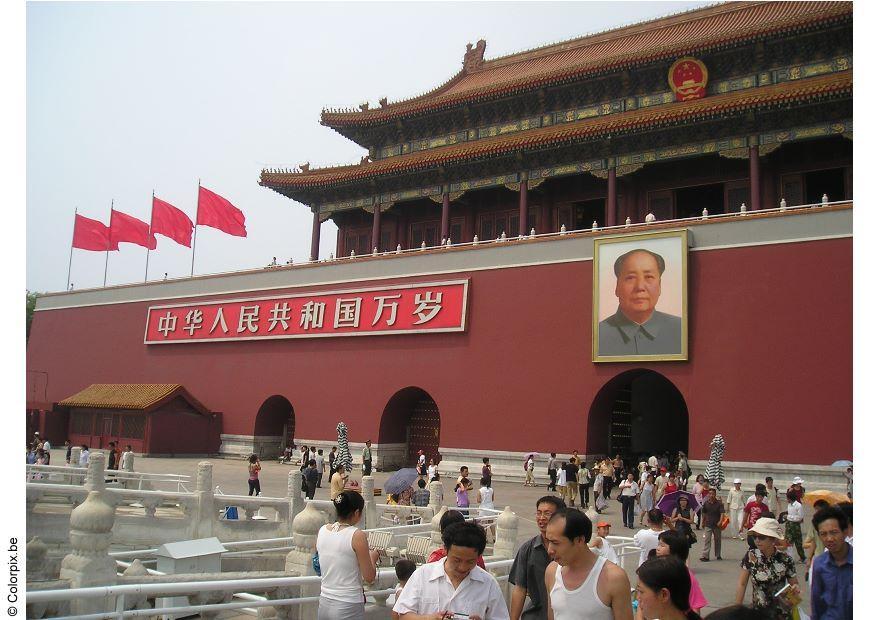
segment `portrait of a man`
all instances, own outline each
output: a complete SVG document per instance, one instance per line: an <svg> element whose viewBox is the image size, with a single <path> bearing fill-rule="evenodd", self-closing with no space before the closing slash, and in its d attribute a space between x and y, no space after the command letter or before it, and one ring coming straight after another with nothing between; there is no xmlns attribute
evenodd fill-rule
<svg viewBox="0 0 875 620"><path fill-rule="evenodd" d="M594 361L622 361L618 358L641 359L686 359L686 336L684 327L685 289L685 234L678 237L678 231L667 237L664 233L658 236L639 235L634 238L597 239L594 296L594 316L598 318L593 355ZM672 277L671 289L673 298L670 302L661 304L664 280ZM612 283L612 292L607 291Z"/></svg>

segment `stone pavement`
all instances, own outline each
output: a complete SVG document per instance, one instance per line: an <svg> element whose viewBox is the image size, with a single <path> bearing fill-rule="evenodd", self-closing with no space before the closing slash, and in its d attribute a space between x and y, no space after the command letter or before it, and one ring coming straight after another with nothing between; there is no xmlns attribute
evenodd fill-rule
<svg viewBox="0 0 875 620"><path fill-rule="evenodd" d="M702 547L700 530L700 540L691 550L689 564L711 605L704 610L706 614L713 610L733 603L741 559L747 547L746 542L724 537L722 554L723 560L704 563L699 560ZM244 495L248 493L248 472L246 459L169 457L156 458L136 457L134 470L151 473L184 474L195 477L197 463L205 459L213 464L213 482L224 494ZM538 533L534 522L535 502L541 496L550 494L542 484L536 487L524 487L521 483L496 481L493 485L495 492L495 506L500 509L509 506L520 518L520 542ZM298 466L281 465L274 460L262 462L261 481L262 495L273 497L285 497L288 472ZM600 518L612 523L612 535L633 537L635 530L623 528L619 502L615 500L617 489L612 489L613 498ZM445 498L452 497L452 486L456 478L443 475ZM375 486L379 488L392 472L374 472ZM316 491L315 499L328 499L327 474L322 487ZM804 607L808 610L808 586L800 573L800 585L803 593ZM62 450L52 450L53 464L63 464L64 456ZM350 476L360 480L361 470L356 468ZM629 569L630 583L635 584L634 569ZM472 462L470 468L479 470L479 463ZM748 586L746 601L750 602L750 586ZM797 564L801 572L802 564ZM630 560L627 565L634 566Z"/></svg>

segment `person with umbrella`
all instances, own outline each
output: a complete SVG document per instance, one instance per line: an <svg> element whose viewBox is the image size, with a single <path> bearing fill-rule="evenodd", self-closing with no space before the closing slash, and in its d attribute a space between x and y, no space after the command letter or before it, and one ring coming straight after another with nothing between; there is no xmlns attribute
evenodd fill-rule
<svg viewBox="0 0 875 620"><path fill-rule="evenodd" d="M690 498L686 495L681 495L677 497L676 506L672 512L670 520L673 525L675 530L685 535L691 546L698 540L692 529L694 521L693 517L694 511L690 505Z"/></svg>
<svg viewBox="0 0 875 620"><path fill-rule="evenodd" d="M402 468L397 471L384 483L383 488L385 493L399 495L411 488L413 484L418 478L418 472L416 468Z"/></svg>

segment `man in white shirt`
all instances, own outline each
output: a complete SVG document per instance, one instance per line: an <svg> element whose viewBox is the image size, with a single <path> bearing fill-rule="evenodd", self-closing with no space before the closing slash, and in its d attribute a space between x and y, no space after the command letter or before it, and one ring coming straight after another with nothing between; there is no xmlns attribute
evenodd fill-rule
<svg viewBox="0 0 875 620"><path fill-rule="evenodd" d="M321 489L321 483L325 468L323 449L318 449L316 455L314 459L316 463L316 467L318 474L317 483L317 487Z"/></svg>
<svg viewBox="0 0 875 620"><path fill-rule="evenodd" d="M79 467L87 467L88 463L88 459L90 454L88 446L83 444L81 448L79 463Z"/></svg>
<svg viewBox="0 0 875 620"><path fill-rule="evenodd" d="M421 565L411 576L392 610L405 620L424 620L426 616L444 615L456 613L468 615L469 620L509 620L509 613L500 588L494 577L475 563L486 547L486 535L481 527L473 523L455 523L446 528L441 536L448 555L440 561Z"/></svg>
<svg viewBox="0 0 875 620"><path fill-rule="evenodd" d="M655 508L647 511L647 517L649 528L637 531L634 536L634 540L636 545L641 548L639 560L639 566L648 559L648 555L651 550L655 550L658 544L658 536L664 529L664 524L665 518L662 510Z"/></svg>

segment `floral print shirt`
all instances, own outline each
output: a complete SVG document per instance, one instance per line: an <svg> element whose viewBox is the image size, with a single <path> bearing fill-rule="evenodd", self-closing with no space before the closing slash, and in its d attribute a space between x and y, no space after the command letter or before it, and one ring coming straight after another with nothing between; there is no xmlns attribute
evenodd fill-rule
<svg viewBox="0 0 875 620"><path fill-rule="evenodd" d="M792 620L790 612L783 609L773 596L792 578L796 577L796 569L794 561L789 555L776 550L769 559L758 549L746 553L741 563L741 567L749 571L752 584L752 603L754 608L767 610L772 613L771 617L780 620Z"/></svg>

